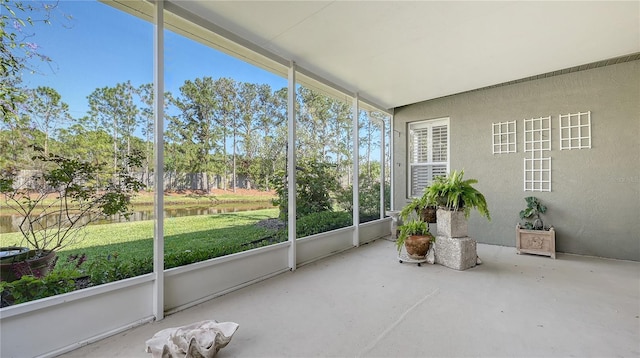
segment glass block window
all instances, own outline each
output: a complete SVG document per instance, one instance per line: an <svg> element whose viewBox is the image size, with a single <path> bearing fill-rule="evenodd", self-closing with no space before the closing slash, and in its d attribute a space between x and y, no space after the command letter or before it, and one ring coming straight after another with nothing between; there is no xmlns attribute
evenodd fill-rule
<svg viewBox="0 0 640 358"><path fill-rule="evenodd" d="M421 196L425 188L430 185L433 180L436 176L444 176L448 173L449 167L449 118L439 119L409 123L408 128L408 161L409 165L408 182L408 192L411 197Z"/></svg>
<svg viewBox="0 0 640 358"><path fill-rule="evenodd" d="M582 149L591 148L591 130L590 111L586 112L582 112L573 114L559 115L560 141L560 150Z"/></svg>
<svg viewBox="0 0 640 358"><path fill-rule="evenodd" d="M516 120L510 122L506 122L492 123L492 153L494 154L513 153L517 152L516 135Z"/></svg>
<svg viewBox="0 0 640 358"><path fill-rule="evenodd" d="M545 158L524 158L524 191L528 191L551 192L551 157Z"/></svg>
<svg viewBox="0 0 640 358"><path fill-rule="evenodd" d="M546 117L534 118L524 120L524 151L526 152L547 150L547 151L551 150L551 116Z"/></svg>

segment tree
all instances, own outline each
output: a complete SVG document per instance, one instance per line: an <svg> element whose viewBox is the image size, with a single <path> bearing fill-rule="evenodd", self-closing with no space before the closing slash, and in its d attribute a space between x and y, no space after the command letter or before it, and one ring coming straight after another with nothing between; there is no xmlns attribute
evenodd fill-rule
<svg viewBox="0 0 640 358"><path fill-rule="evenodd" d="M327 147L326 143L327 135L327 130L331 118L330 101L328 97L302 86L298 88L298 95L297 97L300 102L300 109L298 117L298 124L297 131L299 156L314 157L327 160Z"/></svg>
<svg viewBox="0 0 640 358"><path fill-rule="evenodd" d="M30 39L35 35L28 28L39 22L49 24L53 16L53 12L58 6L58 2L41 2L0 0L0 154L0 168L4 169L16 166L24 168L33 166L30 157L30 151L25 148L34 144L41 139L42 133L30 125L29 118L25 115L25 102L28 98L26 90L22 83L22 73L27 72L37 72L36 62L51 64L52 60L40 52L37 44ZM66 20L72 18L65 15Z"/></svg>
<svg viewBox="0 0 640 358"><path fill-rule="evenodd" d="M328 124L329 128L328 133L332 133L327 140L328 150L335 155L336 169L336 174L340 179L342 185L349 185L352 180L351 174L353 161L352 125L352 114L351 107L347 102L333 100L331 104L331 110L334 119Z"/></svg>
<svg viewBox="0 0 640 358"><path fill-rule="evenodd" d="M131 153L131 139L136 127L138 109L134 102L133 98L134 88L128 80L127 82L118 84L114 87L105 87L94 90L88 97L90 109L90 119L93 127L106 129L111 128L113 143L113 165L114 171L117 170L119 159ZM119 150L121 141L125 141L127 150L124 154Z"/></svg>
<svg viewBox="0 0 640 358"><path fill-rule="evenodd" d="M34 35L26 29L38 21L50 25L53 11L58 5L58 1L42 3L38 6L31 2L20 1L0 0L0 116L4 122L14 118L20 106L27 98L21 85L21 75L24 70L35 72L35 65L31 64L29 60L36 59L46 63L52 63L51 59L40 52L37 44L28 40ZM69 20L72 17L64 15Z"/></svg>
<svg viewBox="0 0 640 358"><path fill-rule="evenodd" d="M244 154L243 167L243 174L247 175L250 179L254 179L250 169L257 154L259 140L257 136L257 119L260 115L260 112L264 110L258 90L258 85L250 83L242 83L239 85L238 98L240 99L239 103L240 119L238 124L239 134L241 138L239 142L243 149ZM234 161L234 183L236 180L236 166Z"/></svg>
<svg viewBox="0 0 640 358"><path fill-rule="evenodd" d="M228 128L231 127L233 135L233 155L235 155L235 145L237 106L239 100L237 97L237 85L234 79L228 78L220 78L215 81L214 88L215 99L218 105L214 112L214 119L217 126L222 131L221 142L219 146L223 149L222 158L223 182L223 189L227 189L228 171L228 161L227 148Z"/></svg>
<svg viewBox="0 0 640 358"><path fill-rule="evenodd" d="M150 185L150 166L152 161L153 149L152 144L154 140L154 97L153 84L151 83L141 85L137 90L137 93L143 105L139 111L141 118L139 122L141 126L141 131L145 138L145 161L144 165L145 175L145 182L148 188Z"/></svg>
<svg viewBox="0 0 640 358"><path fill-rule="evenodd" d="M371 158L373 150L380 148L380 137L382 134L378 129L373 120L368 112L361 111L360 116L360 131L361 135L360 140L361 149L364 145L364 155L362 155L361 161L364 160L366 175L369 178L373 178L372 167L372 162ZM378 133L377 137L373 134Z"/></svg>
<svg viewBox="0 0 640 358"><path fill-rule="evenodd" d="M132 85L130 81L117 84L116 91L120 96L120 105L122 116L121 118L123 139L126 140L126 157L132 154L132 140L138 125L138 116L139 110L137 106L134 102L133 94L137 94L137 89Z"/></svg>
<svg viewBox="0 0 640 358"><path fill-rule="evenodd" d="M74 123L68 127L62 128L58 131L58 136L60 148L60 154L69 157L76 156L92 163L104 163L109 161L110 155L110 147L112 140L111 136L105 131L100 129L94 130L87 129L80 123Z"/></svg>
<svg viewBox="0 0 640 358"><path fill-rule="evenodd" d="M0 156L0 169L5 169L15 167L26 168L31 164L30 153L25 148L36 143L38 136L37 131L29 126L29 118L25 116L12 115L12 119L0 122Z"/></svg>
<svg viewBox="0 0 640 358"><path fill-rule="evenodd" d="M272 176L275 172L278 165L284 166L286 161L286 141L287 137L286 132L286 116L287 112L286 103L286 88L272 92L270 85L258 85L258 100L260 109L257 116L256 125L261 135L257 148L257 155L260 159L252 172L256 178L256 182L261 183L263 188L270 191L270 181Z"/></svg>
<svg viewBox="0 0 640 358"><path fill-rule="evenodd" d="M44 141L43 145L44 151L44 155L48 155L49 151L49 140L55 130L62 124L68 122L71 118L68 105L61 100L61 96L54 88L41 86L33 90L28 90L28 96L27 105L25 109L26 116L30 117L31 121L33 127L38 129L44 133Z"/></svg>
<svg viewBox="0 0 640 358"><path fill-rule="evenodd" d="M181 161L176 160L176 169L199 173L207 173L211 168L211 154L216 148L221 136L220 131L214 124L215 112L220 106L217 100L216 88L211 77L204 77L193 81L187 80L180 88L180 97L169 97L170 102L179 110L178 115L169 117L169 129L167 134L168 140L177 145L173 147L182 157ZM201 183L209 190L208 177L201 177Z"/></svg>

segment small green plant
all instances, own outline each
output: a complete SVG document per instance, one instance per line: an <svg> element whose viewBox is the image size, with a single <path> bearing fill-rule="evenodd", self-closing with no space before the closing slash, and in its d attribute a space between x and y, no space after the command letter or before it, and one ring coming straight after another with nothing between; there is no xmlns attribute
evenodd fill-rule
<svg viewBox="0 0 640 358"><path fill-rule="evenodd" d="M524 229L533 230L541 230L546 229L543 224L540 214L544 214L547 210L547 207L540 202L536 197L531 196L524 199L527 203L527 207L525 209L520 211L519 215L520 219L527 220L522 226Z"/></svg>
<svg viewBox="0 0 640 358"><path fill-rule="evenodd" d="M464 170L457 172L455 170L446 177L437 177L432 184L426 190L426 194L429 200L437 203L440 207L444 207L453 210L464 210L465 217L469 216L471 209L476 209L479 213L490 221L490 215L484 195L471 185L479 182L475 179L471 179L463 180Z"/></svg>
<svg viewBox="0 0 640 358"><path fill-rule="evenodd" d="M396 242L398 252L400 252L406 240L410 236L431 236L431 242L435 242L435 239L429 230L428 224L421 220L414 220L409 221L401 226L400 227L400 234Z"/></svg>

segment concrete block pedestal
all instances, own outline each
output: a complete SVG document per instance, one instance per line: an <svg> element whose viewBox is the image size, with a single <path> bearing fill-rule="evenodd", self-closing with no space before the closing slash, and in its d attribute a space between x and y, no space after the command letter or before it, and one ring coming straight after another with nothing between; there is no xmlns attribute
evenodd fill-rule
<svg viewBox="0 0 640 358"><path fill-rule="evenodd" d="M468 225L463 211L454 211L438 209L437 214L437 235L434 249L435 253L435 263L457 270L464 270L474 267L478 263L477 250L477 243L475 239L468 237Z"/></svg>
<svg viewBox="0 0 640 358"><path fill-rule="evenodd" d="M468 223L463 211L449 211L451 210L437 209L437 232L439 236L458 238L468 237Z"/></svg>
<svg viewBox="0 0 640 358"><path fill-rule="evenodd" d="M476 240L468 237L456 238L448 237L440 235L436 237L435 246L435 263L457 270L465 270L476 266L477 260L477 244Z"/></svg>

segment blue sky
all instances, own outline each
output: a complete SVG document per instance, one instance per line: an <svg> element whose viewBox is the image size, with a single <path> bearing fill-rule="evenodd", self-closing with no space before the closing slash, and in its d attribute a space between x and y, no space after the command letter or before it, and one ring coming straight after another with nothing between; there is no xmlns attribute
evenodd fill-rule
<svg viewBox="0 0 640 358"><path fill-rule="evenodd" d="M153 25L147 22L96 1L64 1L60 2L50 25L37 23L32 27L26 27L24 31L35 34L29 41L39 45L39 52L53 59L52 65L34 62L38 70L36 74L25 74L22 79L30 87L44 85L56 89L62 96L63 101L69 104L72 117L82 117L88 110L87 97L94 89L117 84L129 80L135 85L153 82ZM165 36L165 89L178 95L178 88L188 79L209 76L214 78L231 77L238 81L269 84L274 90L287 86L287 80L176 34L166 31ZM72 15L72 20L66 21L62 15Z"/></svg>

